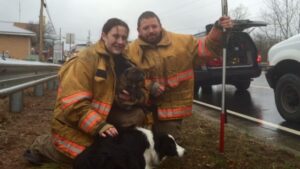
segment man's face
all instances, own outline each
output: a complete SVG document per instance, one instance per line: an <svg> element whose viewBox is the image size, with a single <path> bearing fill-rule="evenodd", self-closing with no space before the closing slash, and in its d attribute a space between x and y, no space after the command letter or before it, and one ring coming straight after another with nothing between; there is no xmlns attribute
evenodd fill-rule
<svg viewBox="0 0 300 169"><path fill-rule="evenodd" d="M162 29L160 24L157 18L153 17L152 18L148 18L142 19L138 28L139 37L146 42L152 44L157 44L161 39L162 33Z"/></svg>
<svg viewBox="0 0 300 169"><path fill-rule="evenodd" d="M125 27L121 26L116 26L112 28L107 34L103 33L102 32L102 37L104 41L106 47L108 51L109 52L114 55L117 55L121 54L125 47L127 43L128 33L128 31Z"/></svg>

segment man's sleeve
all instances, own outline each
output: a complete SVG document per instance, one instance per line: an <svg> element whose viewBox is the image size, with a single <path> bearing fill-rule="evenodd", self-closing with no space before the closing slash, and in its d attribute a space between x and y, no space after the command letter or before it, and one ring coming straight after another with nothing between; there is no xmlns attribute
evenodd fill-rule
<svg viewBox="0 0 300 169"><path fill-rule="evenodd" d="M220 57L222 53L222 43L223 33L221 29L214 27L212 29L207 36L203 38L199 38L195 44L194 42L194 51L193 49L194 55L194 62L196 65L200 65L204 64L208 61L214 58Z"/></svg>

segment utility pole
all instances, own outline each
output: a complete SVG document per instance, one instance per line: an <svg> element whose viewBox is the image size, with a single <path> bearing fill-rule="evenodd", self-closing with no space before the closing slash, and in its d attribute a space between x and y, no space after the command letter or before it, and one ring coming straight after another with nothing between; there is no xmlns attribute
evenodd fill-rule
<svg viewBox="0 0 300 169"><path fill-rule="evenodd" d="M19 1L19 22L21 22L21 4L20 0Z"/></svg>
<svg viewBox="0 0 300 169"><path fill-rule="evenodd" d="M39 60L42 61L43 61L44 57L43 59L43 42L44 40L43 38L44 34L43 36L44 32L44 19L43 12L44 4L44 0L41 0L40 10L39 23Z"/></svg>
<svg viewBox="0 0 300 169"><path fill-rule="evenodd" d="M87 45L88 46L92 45L91 44L91 31L89 30L88 32Z"/></svg>

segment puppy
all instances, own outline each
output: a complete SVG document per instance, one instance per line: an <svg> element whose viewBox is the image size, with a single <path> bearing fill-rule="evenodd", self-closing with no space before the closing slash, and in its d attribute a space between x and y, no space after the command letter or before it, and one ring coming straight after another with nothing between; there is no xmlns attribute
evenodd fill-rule
<svg viewBox="0 0 300 169"><path fill-rule="evenodd" d="M137 105L141 105L145 102L146 98L145 92L142 90L144 90L145 82L145 75L143 71L135 66L135 65L128 60L121 56L119 56L114 58L115 60L115 72L117 77L116 88L116 92L115 103L120 107L124 109L129 110L134 106ZM124 96L124 91L129 93L128 94L129 98L125 99L121 97Z"/></svg>
<svg viewBox="0 0 300 169"><path fill-rule="evenodd" d="M89 147L79 155L75 158L73 168L76 169L151 169L156 166L164 159L168 156L183 156L185 149L180 146L175 142L174 138L170 135L162 133L153 133L152 131L142 128L129 127L127 128L119 129L119 135L115 137L109 137L105 138L97 137L92 145Z"/></svg>
<svg viewBox="0 0 300 169"><path fill-rule="evenodd" d="M115 100L119 107L129 110L134 106L137 105L141 105L145 102L146 98L145 93L143 90L145 85L145 75L143 71L134 66L126 69L124 71L119 77L117 81L116 95ZM122 92L126 91L130 94L127 96L131 97L126 101L120 97L124 93Z"/></svg>

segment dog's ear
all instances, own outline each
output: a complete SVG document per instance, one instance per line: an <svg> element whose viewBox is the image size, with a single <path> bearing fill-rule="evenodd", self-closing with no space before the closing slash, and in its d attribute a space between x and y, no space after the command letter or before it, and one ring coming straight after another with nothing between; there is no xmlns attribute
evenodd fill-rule
<svg viewBox="0 0 300 169"><path fill-rule="evenodd" d="M154 136L155 145L155 149L158 153L159 154L159 158L161 159L166 156L176 156L178 155L176 145L177 145L174 139L171 135L163 133L156 133L155 138Z"/></svg>

